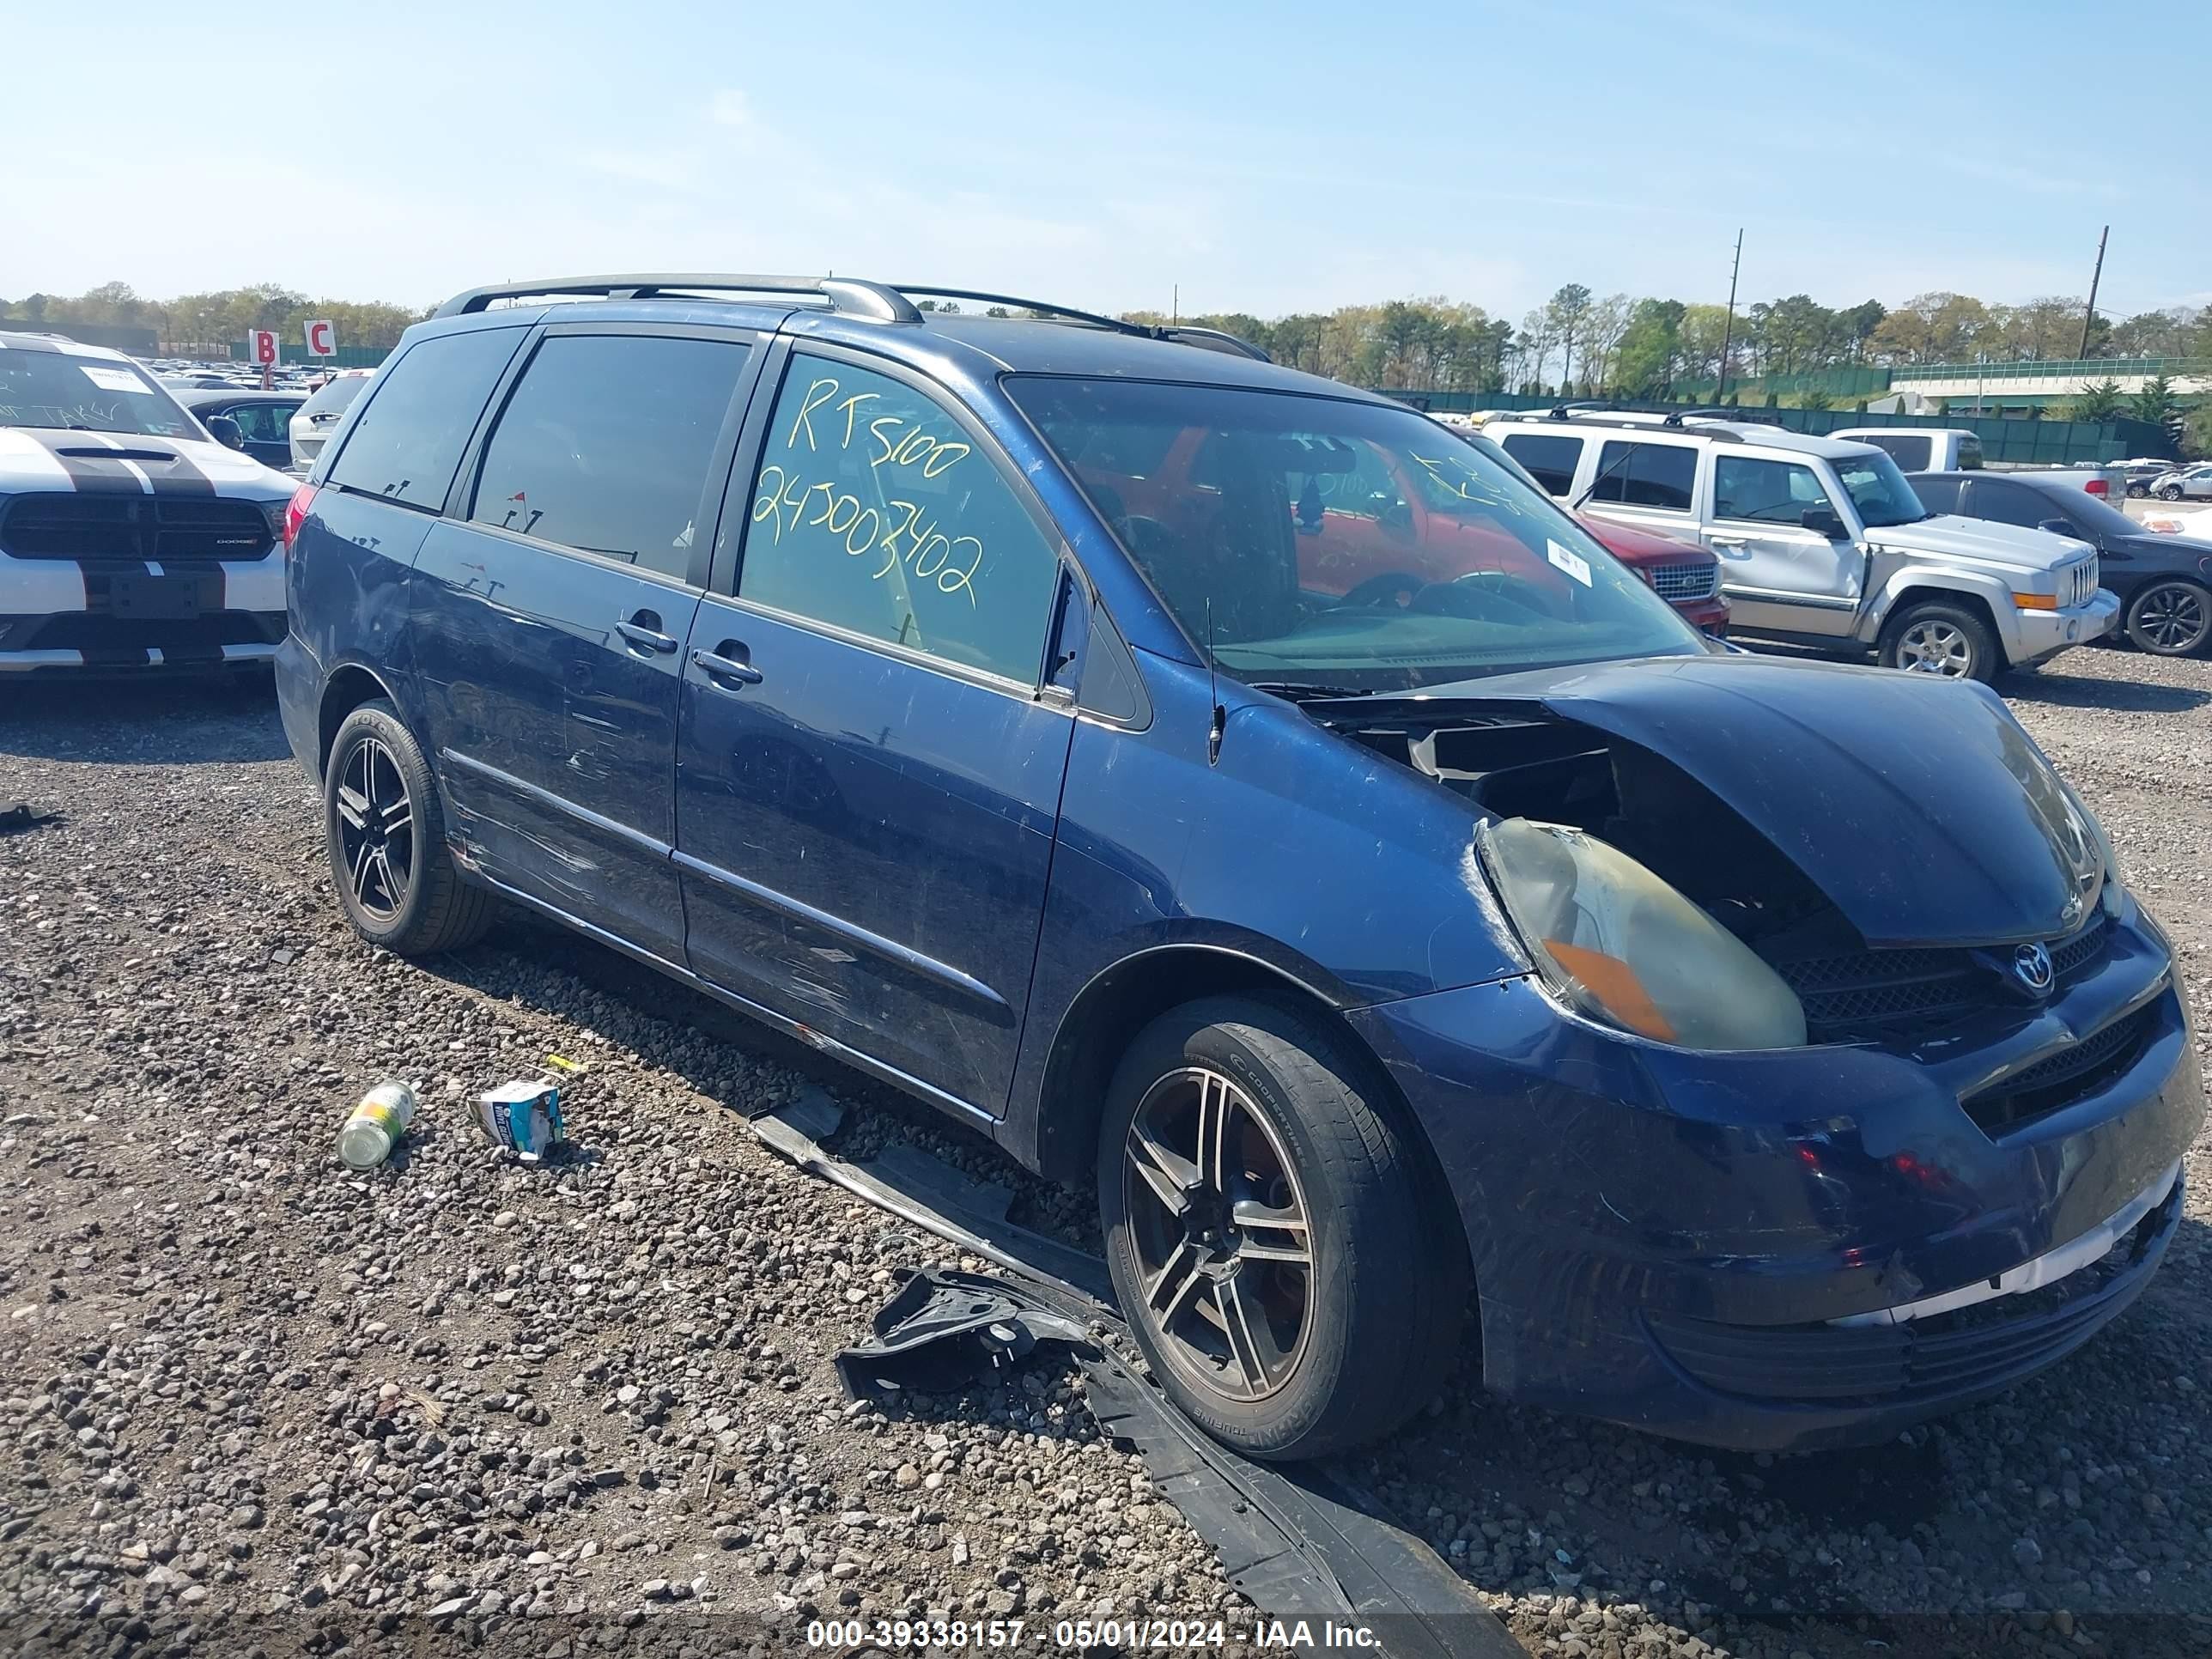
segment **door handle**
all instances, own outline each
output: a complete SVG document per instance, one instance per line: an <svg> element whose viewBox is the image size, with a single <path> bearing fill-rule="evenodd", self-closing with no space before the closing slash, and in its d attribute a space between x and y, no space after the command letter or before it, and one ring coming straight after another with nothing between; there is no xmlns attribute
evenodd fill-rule
<svg viewBox="0 0 2212 1659"><path fill-rule="evenodd" d="M1738 548L1747 545L1748 538L1742 537L1714 535L1708 538L1711 545L1717 548L1722 547Z"/></svg>
<svg viewBox="0 0 2212 1659"><path fill-rule="evenodd" d="M691 663L700 669L711 684L724 690L734 692L743 685L759 684L764 678L763 672L745 661L696 647L690 653Z"/></svg>
<svg viewBox="0 0 2212 1659"><path fill-rule="evenodd" d="M679 647L680 641L659 630L658 617L650 611L639 611L629 617L618 618L616 626L622 636L634 647L664 654L675 653Z"/></svg>

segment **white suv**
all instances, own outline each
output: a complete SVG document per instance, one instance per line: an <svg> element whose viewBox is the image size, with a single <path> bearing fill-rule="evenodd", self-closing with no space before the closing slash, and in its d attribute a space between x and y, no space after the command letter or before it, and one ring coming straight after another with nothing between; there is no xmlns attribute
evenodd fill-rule
<svg viewBox="0 0 2212 1659"><path fill-rule="evenodd" d="M2112 594L2100 591L2096 553L2082 543L2045 532L1927 513L1893 459L1874 446L1808 436L1721 416L1565 410L1492 420L1483 432L1568 505L1705 546L1719 559L1723 591L1731 607L1731 635L1875 657L1885 665L1988 680L2005 668L2029 665L2111 630L2118 608Z"/></svg>

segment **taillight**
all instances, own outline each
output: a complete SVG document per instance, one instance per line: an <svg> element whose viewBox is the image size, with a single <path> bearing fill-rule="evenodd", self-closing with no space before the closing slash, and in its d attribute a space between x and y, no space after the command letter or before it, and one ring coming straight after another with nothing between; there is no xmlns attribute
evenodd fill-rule
<svg viewBox="0 0 2212 1659"><path fill-rule="evenodd" d="M281 541L288 556L291 552L317 494L317 487L311 483L301 483L295 492L285 510Z"/></svg>
<svg viewBox="0 0 2212 1659"><path fill-rule="evenodd" d="M2108 482L2100 477L2088 480L2085 484L2085 491L2094 495L2104 496L2108 494Z"/></svg>

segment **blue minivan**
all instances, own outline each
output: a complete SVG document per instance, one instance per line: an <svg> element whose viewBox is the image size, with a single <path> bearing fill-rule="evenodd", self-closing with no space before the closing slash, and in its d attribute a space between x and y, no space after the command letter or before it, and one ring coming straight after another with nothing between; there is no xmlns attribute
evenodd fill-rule
<svg viewBox="0 0 2212 1659"><path fill-rule="evenodd" d="M291 503L280 699L290 744L322 787L337 896L362 939L406 956L463 945L507 902L549 915L943 1109L1049 1178L1095 1184L1115 1286L1161 1383L1210 1432L1260 1456L1315 1456L1385 1434L1460 1368L1502 1394L1717 1445L1778 1449L1861 1442L2007 1386L2081 1345L2139 1295L2175 1231L2203 1092L2167 940L2128 892L2099 824L1994 695L1973 683L1735 653L1700 637L1497 453L1389 401L1276 366L1242 342L1009 300L852 281L690 276L564 280L470 291L407 333Z"/></svg>

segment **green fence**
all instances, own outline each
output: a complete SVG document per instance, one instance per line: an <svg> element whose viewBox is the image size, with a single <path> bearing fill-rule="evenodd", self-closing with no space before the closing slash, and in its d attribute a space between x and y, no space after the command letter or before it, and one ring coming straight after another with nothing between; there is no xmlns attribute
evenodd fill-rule
<svg viewBox="0 0 2212 1659"><path fill-rule="evenodd" d="M1939 427L1973 431L1980 440L1987 462L2021 465L2067 465L2174 453L2171 435L2155 423L2127 419L2093 423L2022 417L1862 414L1853 410L1746 407L1725 410L1730 417L1819 436L1845 428ZM1379 393L1431 412L1471 412L1477 410L1541 410L1559 406L1560 398L1496 392L1385 389ZM1698 405L1620 399L1605 404L1607 408L1649 412L1675 412Z"/></svg>
<svg viewBox="0 0 2212 1659"><path fill-rule="evenodd" d="M2212 358L2165 357L2138 359L2054 360L1899 366L1887 371L1892 381L1898 384L1938 380L1980 380L1990 382L2056 376L2085 383L2125 376L2212 376Z"/></svg>
<svg viewBox="0 0 2212 1659"><path fill-rule="evenodd" d="M1763 375L1753 377L1731 376L1730 387L1742 396L1763 398L1768 394L1798 395L1813 391L1823 392L1837 402L1853 403L1879 398L1889 390L1892 371L1886 368L1869 366L1835 366L1795 374ZM1673 388L1678 398L1711 399L1718 386L1716 380L1673 382Z"/></svg>

